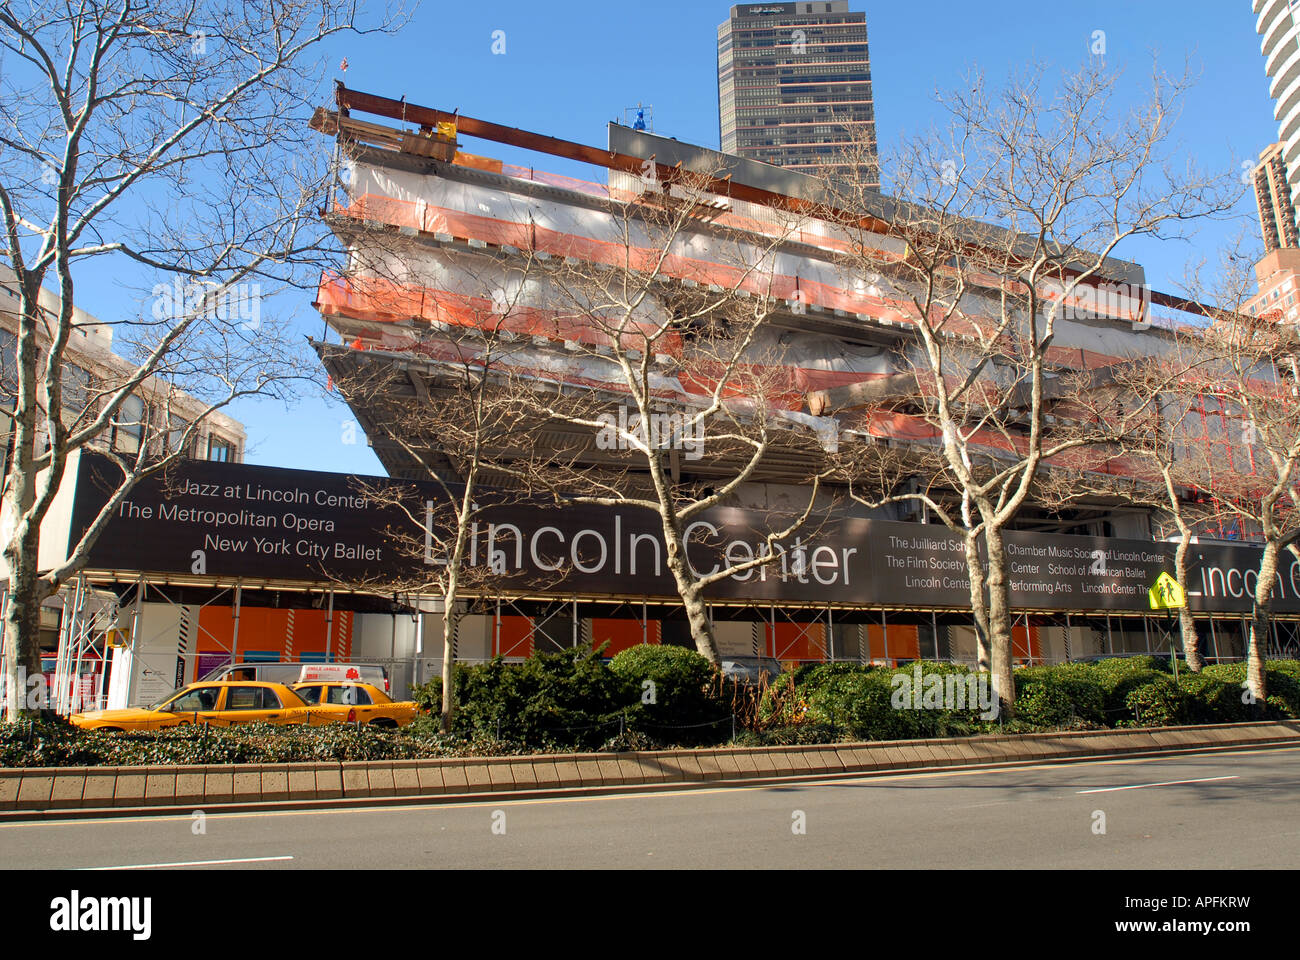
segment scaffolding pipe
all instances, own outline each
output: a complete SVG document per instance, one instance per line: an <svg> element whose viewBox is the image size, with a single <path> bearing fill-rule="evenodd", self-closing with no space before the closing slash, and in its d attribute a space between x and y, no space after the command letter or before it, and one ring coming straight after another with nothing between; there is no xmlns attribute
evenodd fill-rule
<svg viewBox="0 0 1300 960"><path fill-rule="evenodd" d="M336 662L337 658L333 654L333 630L334 592L331 588L328 592L326 620L326 638L325 642L326 656L326 662Z"/></svg>
<svg viewBox="0 0 1300 960"><path fill-rule="evenodd" d="M137 652L137 645L142 632L143 605L146 588L146 578L142 575L138 578L132 619L129 643L132 653L132 663L128 678L126 703L131 703L134 699L135 678L136 674L134 659Z"/></svg>
<svg viewBox="0 0 1300 960"><path fill-rule="evenodd" d="M232 668L238 662L237 653L241 612L242 590L242 584L237 583L235 588L232 611L233 627L230 655Z"/></svg>

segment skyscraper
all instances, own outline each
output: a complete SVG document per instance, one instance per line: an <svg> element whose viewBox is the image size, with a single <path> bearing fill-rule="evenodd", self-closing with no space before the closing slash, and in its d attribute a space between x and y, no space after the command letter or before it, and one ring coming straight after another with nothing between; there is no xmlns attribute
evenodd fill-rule
<svg viewBox="0 0 1300 960"><path fill-rule="evenodd" d="M1261 38L1261 51L1265 59L1266 73L1270 81L1269 94L1275 103L1275 117L1279 126L1279 139L1282 146L1281 155L1289 175L1290 195L1293 204L1300 202L1300 3L1295 0L1253 0L1252 8L1257 17L1256 30Z"/></svg>
<svg viewBox="0 0 1300 960"><path fill-rule="evenodd" d="M856 167L873 189L879 186L871 77L865 13L848 11L848 0L733 5L729 19L718 27L718 73L721 151L811 173L820 169ZM862 164L848 163L842 153L856 138L867 145Z"/></svg>
<svg viewBox="0 0 1300 960"><path fill-rule="evenodd" d="M1293 205L1287 180L1287 167L1283 155L1283 143L1274 144L1262 152L1252 175L1262 234L1266 253L1285 247L1291 248L1300 247L1300 233L1297 229L1295 210Z"/></svg>

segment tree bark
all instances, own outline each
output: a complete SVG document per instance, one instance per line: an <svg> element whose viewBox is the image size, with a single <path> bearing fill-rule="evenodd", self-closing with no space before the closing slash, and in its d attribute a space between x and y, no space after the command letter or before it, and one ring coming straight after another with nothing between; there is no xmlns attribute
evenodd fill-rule
<svg viewBox="0 0 1300 960"><path fill-rule="evenodd" d="M1271 620L1271 597L1277 570L1280 548L1276 539L1271 539L1265 544L1261 558L1254 597L1249 636L1246 654L1247 664L1246 684L1255 701L1262 704L1266 700L1267 692L1264 652L1267 646L1267 638Z"/></svg>
<svg viewBox="0 0 1300 960"><path fill-rule="evenodd" d="M1192 672L1200 672L1203 666L1203 661L1199 647L1199 638L1192 613L1186 603L1187 591L1187 553L1190 544L1185 530L1176 549L1175 561L1177 582L1184 595L1184 604L1179 610L1179 619L1182 644L1187 665Z"/></svg>
<svg viewBox="0 0 1300 960"><path fill-rule="evenodd" d="M30 515L37 499L34 460L38 430L36 412L37 378L35 373L38 360L35 330L38 292L29 288L33 281L23 291L18 351L19 393L13 419L14 438L12 460L6 480L4 509L15 527L3 551L9 570L4 631L6 723L18 719L25 707L25 686L22 679L41 675L39 639L40 607L50 591L39 578L38 561L40 518Z"/></svg>
<svg viewBox="0 0 1300 960"><path fill-rule="evenodd" d="M712 624L704 602L698 591L683 584L679 578L678 585L692 638L698 652L716 666L720 665L720 659Z"/></svg>
<svg viewBox="0 0 1300 960"><path fill-rule="evenodd" d="M440 717L441 732L449 735L452 731L455 703L454 691L455 639L460 617L457 607L457 602L454 598L449 601L445 597L443 618L444 636L442 663L442 687Z"/></svg>
<svg viewBox="0 0 1300 960"><path fill-rule="evenodd" d="M1012 664L1012 644L1006 564L1001 531L995 527L986 526L983 534L988 554L987 590L988 594L988 621L990 637L991 671L1000 702L1000 709L1005 717L1014 714L1015 692Z"/></svg>
<svg viewBox="0 0 1300 960"><path fill-rule="evenodd" d="M985 580L983 567L979 554L978 538L968 535L965 539L965 559L970 582L969 589L977 646L977 671L982 672L989 672L991 668L991 648L989 630L989 613L985 593Z"/></svg>

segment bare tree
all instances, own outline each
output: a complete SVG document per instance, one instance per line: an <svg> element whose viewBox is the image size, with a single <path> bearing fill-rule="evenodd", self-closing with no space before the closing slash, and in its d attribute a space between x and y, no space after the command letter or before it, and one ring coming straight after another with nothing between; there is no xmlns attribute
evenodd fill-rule
<svg viewBox="0 0 1300 960"><path fill-rule="evenodd" d="M1199 475L1217 510L1235 519L1238 536L1258 538L1262 550L1252 590L1252 611L1246 655L1248 689L1257 702L1267 698L1265 663L1273 600L1283 553L1290 551L1300 562L1300 402L1300 381L1297 377L1300 338L1294 325L1282 323L1280 311L1249 313L1243 310L1253 284L1235 258L1224 271L1219 302L1224 311L1204 333L1207 360L1202 375L1184 383L1184 402L1201 414L1200 430L1187 431L1182 439L1200 465Z"/></svg>
<svg viewBox="0 0 1300 960"><path fill-rule="evenodd" d="M547 502L534 494L571 469L573 450L542 438L534 394L537 390L525 306L519 302L533 264L527 254L517 260L500 253L460 259L458 288L481 294L468 300L481 305L460 316L457 326L444 323L412 335L400 348L365 350L322 344L316 345L340 393L354 409L367 411L371 444L393 446L399 451L405 477L432 482L439 493L436 499L397 481L366 485L365 494L377 504L388 507L407 522L386 532L397 556L417 563L424 575L400 576L397 562L383 580L383 588L420 596L436 595L441 601L443 628L441 726L445 733L453 729L456 640L466 599L500 587L506 577L492 564L490 541L484 544L479 522L504 506L525 503L541 509ZM430 266L427 253L380 230L351 234L351 271L342 281L369 288L368 307L380 308L377 286L390 290L418 279ZM558 564L553 577L561 579L564 570Z"/></svg>
<svg viewBox="0 0 1300 960"><path fill-rule="evenodd" d="M1170 325L1156 351L1110 368L1111 391L1118 401L1089 394L1081 399L1096 423L1112 415L1115 402L1133 404L1141 397L1153 398L1150 404L1141 407L1141 416L1126 418L1124 433L1108 452L1123 462L1124 478L1100 477L1092 485L1072 485L1057 492L1062 502L1090 494L1123 495L1130 503L1152 508L1163 538L1174 541L1174 576L1185 597L1189 596L1189 553L1198 537L1213 534L1225 515L1211 495L1212 461L1202 436L1203 428L1196 386L1213 366L1213 352L1206 340L1204 325ZM1204 663L1193 611L1186 603L1178 609L1179 634L1188 668L1199 673ZM1171 526L1177 537L1162 535Z"/></svg>
<svg viewBox="0 0 1300 960"><path fill-rule="evenodd" d="M210 413L250 394L281 395L300 369L300 352L290 340L287 321L262 315L261 305L275 290L300 283L304 266L319 265L322 251L314 214L327 180L300 149L306 116L321 76L317 51L329 37L358 30L354 0L310 6L255 2L65 4L34 0L0 5L0 213L5 255L18 297L12 457L3 484L8 585L4 643L9 720L16 716L18 670L38 672L40 603L83 565L89 549L132 486L183 454ZM76 286L92 268L112 272L146 292L139 316L110 318L132 369L75 397L65 392L66 351L86 308ZM37 567L38 534L74 451L102 445L121 474L101 513L56 568ZM130 398L165 392L168 382L199 398L204 409L182 426L159 420ZM172 442L141 441L125 452L102 440L114 428L171 435ZM376 29L388 29L395 21L383 15Z"/></svg>
<svg viewBox="0 0 1300 960"><path fill-rule="evenodd" d="M798 336L798 300L776 295L780 253L804 219L788 211L773 217L765 233L731 223L729 203L715 193L718 170L704 160L698 169L668 172L648 161L642 178L611 175L611 195L590 246L575 255L542 260L542 303L571 334L566 344L570 371L581 367L594 388L576 392L563 386L572 374L556 371L557 391L540 395L539 416L586 432L593 448L582 469L552 479L551 490L578 502L643 508L657 516L665 546L665 559L698 651L716 665L720 658L705 600L711 586L778 560L789 540L828 505L821 494L823 447L837 442L834 424L799 411L804 399L787 364L789 338ZM705 572L692 564L691 546L704 547L712 535L704 516L713 508L736 503L747 486L775 479L804 487L780 508L771 510L749 556L723 556Z"/></svg>
<svg viewBox="0 0 1300 960"><path fill-rule="evenodd" d="M883 489L860 484L854 495L870 506L919 501L964 541L981 667L991 667L1004 709L1013 707L1011 624L1003 534L1029 500L1042 467L1096 443L1117 438L1119 430L1087 431L1048 421L1054 405L1078 390L1103 362L1086 358L1097 329L1111 318L1144 322L1146 300L1140 270L1113 257L1130 238L1175 236L1189 221L1227 211L1236 197L1228 179L1179 167L1170 129L1187 82L1156 75L1146 104L1127 112L1116 102L1117 78L1090 66L1048 88L1042 66L994 91L977 75L968 87L940 101L951 119L946 131L907 143L885 172L892 175L897 202L882 201L862 183L833 186L836 214L855 239L846 263L913 333L900 349L895 377L828 396L823 403L849 429L884 412L914 422L917 454L909 484Z"/></svg>

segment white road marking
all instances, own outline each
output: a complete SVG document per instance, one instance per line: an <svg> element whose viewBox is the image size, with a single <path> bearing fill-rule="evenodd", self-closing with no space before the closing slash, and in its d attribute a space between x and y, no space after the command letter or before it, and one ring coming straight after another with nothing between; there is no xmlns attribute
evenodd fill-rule
<svg viewBox="0 0 1300 960"><path fill-rule="evenodd" d="M1239 779L1239 776L1227 776L1182 780L1102 788L1097 788L1077 791L1078 794L1087 794L1146 788L1159 786L1209 782Z"/></svg>
<svg viewBox="0 0 1300 960"><path fill-rule="evenodd" d="M79 868L79 869L93 871L143 869L196 866L234 864L276 861L285 861L295 859L291 856L281 856L229 859L180 862L90 867Z"/></svg>

